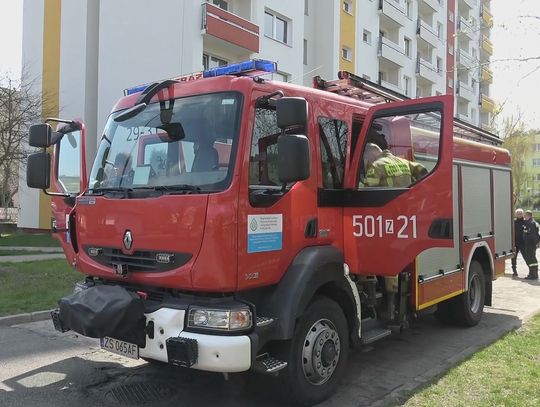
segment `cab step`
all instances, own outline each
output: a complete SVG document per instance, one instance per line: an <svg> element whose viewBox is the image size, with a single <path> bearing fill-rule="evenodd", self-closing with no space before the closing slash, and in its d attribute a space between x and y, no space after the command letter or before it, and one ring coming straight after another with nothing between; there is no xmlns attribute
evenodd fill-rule
<svg viewBox="0 0 540 407"><path fill-rule="evenodd" d="M390 335L393 332L389 329L385 328L375 328L364 332L362 332L361 343L365 345L369 344L384 338Z"/></svg>
<svg viewBox="0 0 540 407"><path fill-rule="evenodd" d="M278 372L286 367L288 363L270 356L268 354L264 354L259 356L253 365L252 369L258 372L264 374L274 374Z"/></svg>

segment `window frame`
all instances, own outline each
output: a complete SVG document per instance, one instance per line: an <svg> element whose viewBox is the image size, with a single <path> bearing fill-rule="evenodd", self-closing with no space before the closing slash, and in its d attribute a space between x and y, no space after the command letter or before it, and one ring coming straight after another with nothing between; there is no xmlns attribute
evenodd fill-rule
<svg viewBox="0 0 540 407"><path fill-rule="evenodd" d="M264 21L265 21L264 34L265 37L272 39L283 44L291 46L292 40L290 33L290 25L293 21L286 17L269 9L265 9L264 12L265 16ZM283 31L284 40L280 39L277 34L277 20L278 20L284 23L284 33ZM266 15L272 18L271 34L267 33L266 20Z"/></svg>

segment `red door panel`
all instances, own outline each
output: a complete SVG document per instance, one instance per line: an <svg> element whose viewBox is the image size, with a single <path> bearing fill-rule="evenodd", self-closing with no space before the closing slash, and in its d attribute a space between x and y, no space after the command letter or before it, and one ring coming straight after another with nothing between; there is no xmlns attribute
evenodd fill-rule
<svg viewBox="0 0 540 407"><path fill-rule="evenodd" d="M442 232L452 233L444 228L450 223L453 215L452 198L452 152L453 100L451 96L441 96L374 106L368 111L346 181L346 187L351 192L345 196L344 223L345 260L353 273L372 275L397 275L423 251L433 247L452 247L454 241ZM367 135L373 121L388 123L389 143L389 149L399 156L399 151L392 150L392 140L400 140L396 145L411 158L422 159L429 171L428 175L408 187L378 187L358 188L358 174L363 163L361 157ZM404 141L409 136L411 149L403 149ZM419 124L414 120L421 116L425 118L423 124ZM438 146L438 160L433 150L433 144ZM434 122L441 129L440 134L434 131ZM433 127L428 127L431 119ZM438 112L438 116L430 112Z"/></svg>

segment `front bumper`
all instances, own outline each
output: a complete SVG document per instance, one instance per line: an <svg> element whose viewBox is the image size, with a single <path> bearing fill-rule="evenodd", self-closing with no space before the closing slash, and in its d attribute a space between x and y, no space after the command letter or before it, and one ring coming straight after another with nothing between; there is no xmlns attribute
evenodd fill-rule
<svg viewBox="0 0 540 407"><path fill-rule="evenodd" d="M189 303L182 300L161 304L157 307L146 308L142 299L132 292L118 286L99 285L82 289L70 296L63 298L60 302L60 309L51 314L56 329L62 332L72 330L82 335L97 338L110 337L139 345L139 357L212 372L240 372L251 369L253 349L256 344L255 336L240 333L236 335L230 333L224 334L186 331L184 325Z"/></svg>
<svg viewBox="0 0 540 407"><path fill-rule="evenodd" d="M182 338L195 340L197 345L197 361L190 368L215 372L239 372L249 370L251 366L251 338L246 335L233 336L211 335L184 331L185 310L180 310L168 308L162 308L145 315L147 323L153 322L154 328L154 338L146 337L146 347L139 349L139 357L170 363L174 361L168 356L167 338Z"/></svg>

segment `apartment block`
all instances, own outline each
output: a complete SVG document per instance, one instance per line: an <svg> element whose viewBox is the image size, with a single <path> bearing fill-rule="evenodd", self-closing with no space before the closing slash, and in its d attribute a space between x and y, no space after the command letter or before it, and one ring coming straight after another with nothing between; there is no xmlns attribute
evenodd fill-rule
<svg viewBox="0 0 540 407"><path fill-rule="evenodd" d="M83 118L86 123L88 166L92 161L99 137L112 107L125 88L155 80L177 76L251 58L271 59L277 62L279 71L272 79L311 86L313 75L335 80L338 70L347 70L412 98L451 93L456 94L455 117L488 128L495 105L488 92L493 77L488 65L492 50L489 31L494 21L489 11L489 0L229 0L114 0L23 0L23 65L34 81L37 93L44 91L46 111L56 116ZM47 228L50 220L49 199L38 191L30 190L21 182L21 227Z"/></svg>

